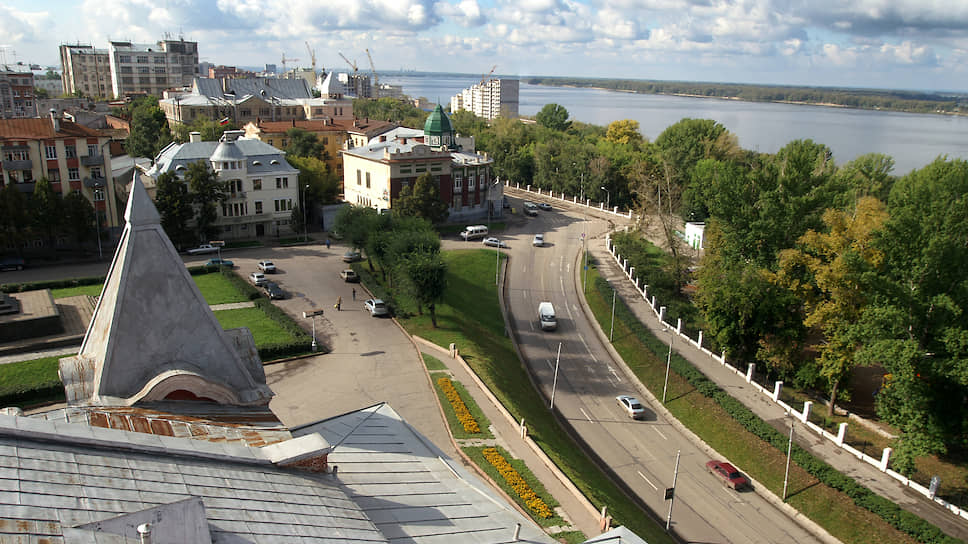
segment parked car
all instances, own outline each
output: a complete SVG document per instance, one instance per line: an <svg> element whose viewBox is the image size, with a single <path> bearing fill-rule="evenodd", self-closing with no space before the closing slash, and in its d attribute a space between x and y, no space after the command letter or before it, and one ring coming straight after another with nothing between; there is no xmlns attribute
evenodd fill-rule
<svg viewBox="0 0 968 544"><path fill-rule="evenodd" d="M750 486L749 480L738 471L734 466L727 462L718 460L711 460L706 463L706 467L709 472L720 478L723 484L735 490L738 490Z"/></svg>
<svg viewBox="0 0 968 544"><path fill-rule="evenodd" d="M488 246L500 248L506 248L508 247L506 243L502 241L495 237L488 237L483 240L483 245Z"/></svg>
<svg viewBox="0 0 968 544"><path fill-rule="evenodd" d="M502 208L506 209L510 208L510 204L506 196L505 196L503 197L502 198Z"/></svg>
<svg viewBox="0 0 968 544"><path fill-rule="evenodd" d="M267 280L265 275L261 272L254 272L250 274L249 278L252 283L257 286L263 286Z"/></svg>
<svg viewBox="0 0 968 544"><path fill-rule="evenodd" d="M257 263L260 270L265 273L276 273L276 267L272 261L268 260L262 260Z"/></svg>
<svg viewBox="0 0 968 544"><path fill-rule="evenodd" d="M209 254L218 252L218 247L214 246L210 244L202 244L198 247L187 250L188 254L192 255Z"/></svg>
<svg viewBox="0 0 968 544"><path fill-rule="evenodd" d="M637 398L627 395L620 395L615 398L619 404L625 411L628 416L633 419L644 419L646 412L644 407Z"/></svg>
<svg viewBox="0 0 968 544"><path fill-rule="evenodd" d="M524 213L529 216L536 216L538 213L538 208L536 204L527 200L523 205Z"/></svg>
<svg viewBox="0 0 968 544"><path fill-rule="evenodd" d="M380 299L369 299L364 302L363 306L364 310L368 311L371 315L373 317L388 315L388 310L384 301Z"/></svg>
<svg viewBox="0 0 968 544"><path fill-rule="evenodd" d="M542 234L535 234L533 240L533 246L537 247L541 247L544 246L544 235Z"/></svg>
<svg viewBox="0 0 968 544"><path fill-rule="evenodd" d="M270 299L284 299L286 295L280 286L274 282L268 281L263 284L263 291L266 296Z"/></svg>
<svg viewBox="0 0 968 544"><path fill-rule="evenodd" d="M234 262L230 260L215 258L213 258L208 260L205 264L206 267L225 267L230 268L234 267Z"/></svg>
<svg viewBox="0 0 968 544"><path fill-rule="evenodd" d="M0 270L23 270L25 266L25 260L19 257L4 257L0 259Z"/></svg>
<svg viewBox="0 0 968 544"><path fill-rule="evenodd" d="M351 269L345 269L340 272L340 276L343 280L345 282L351 283L355 283L360 281L359 277L355 271Z"/></svg>
<svg viewBox="0 0 968 544"><path fill-rule="evenodd" d="M342 257L342 261L349 263L356 262L361 260L361 256L360 252L351 250L344 253Z"/></svg>
<svg viewBox="0 0 968 544"><path fill-rule="evenodd" d="M545 202L540 202L538 203L537 204L538 208L545 211L551 211L553 207L549 204Z"/></svg>

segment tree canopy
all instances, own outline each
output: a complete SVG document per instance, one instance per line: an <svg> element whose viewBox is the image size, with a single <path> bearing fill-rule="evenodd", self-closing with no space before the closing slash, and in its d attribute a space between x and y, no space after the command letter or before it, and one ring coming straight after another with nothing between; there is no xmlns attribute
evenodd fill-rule
<svg viewBox="0 0 968 544"><path fill-rule="evenodd" d="M560 105L552 103L544 106L536 115L536 121L542 126L551 130L560 131L566 131L571 125L567 109Z"/></svg>
<svg viewBox="0 0 968 544"><path fill-rule="evenodd" d="M142 157L153 158L168 144L172 141L172 135L165 115L158 105L157 98L149 96L134 100L129 106L130 116L130 133L125 143L126 152L133 157Z"/></svg>
<svg viewBox="0 0 968 544"><path fill-rule="evenodd" d="M417 178L412 187L408 186L401 189L393 208L394 212L403 216L419 217L433 223L443 222L448 217L448 204L441 199L438 184L430 173L424 173Z"/></svg>

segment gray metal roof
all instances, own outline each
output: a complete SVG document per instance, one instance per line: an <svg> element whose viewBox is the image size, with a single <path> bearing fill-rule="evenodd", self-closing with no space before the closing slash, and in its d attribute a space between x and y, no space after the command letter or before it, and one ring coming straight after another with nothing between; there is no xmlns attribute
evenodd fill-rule
<svg viewBox="0 0 968 544"><path fill-rule="evenodd" d="M248 173L265 173L276 172L282 174L291 175L299 172L286 161L284 152L257 139L249 139L239 138L234 144L235 149L241 153L241 157L214 160L246 160ZM154 176L167 171L180 171L179 166L186 168L189 164L200 160L211 161L220 143L213 140L193 143L171 144L160 152L153 167L149 169L148 174Z"/></svg>
<svg viewBox="0 0 968 544"><path fill-rule="evenodd" d="M303 99L312 98L312 94L306 81L301 79L252 78L230 79L224 80L228 90L223 90L222 80L207 78L195 78L194 85L200 95L222 98L226 92L234 92L237 99L241 101L245 96L261 96L282 99Z"/></svg>

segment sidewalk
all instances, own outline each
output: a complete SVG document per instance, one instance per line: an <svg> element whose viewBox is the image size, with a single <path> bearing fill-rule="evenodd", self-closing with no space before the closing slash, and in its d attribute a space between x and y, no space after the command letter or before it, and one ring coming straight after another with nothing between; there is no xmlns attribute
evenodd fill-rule
<svg viewBox="0 0 968 544"><path fill-rule="evenodd" d="M892 478L867 463L860 461L831 442L817 435L794 418L796 422L794 438L797 444L867 488L937 526L948 535L968 541L968 522L909 490ZM694 344L680 341L674 343L673 349L729 394L741 402L762 419L784 434L788 434L790 418L782 408L752 387L742 378L697 348ZM667 342L669 336L651 308L622 270L608 251L603 238L594 240L589 245L589 252L598 262L601 275L611 283L626 304L642 323L646 325L655 336Z"/></svg>
<svg viewBox="0 0 968 544"><path fill-rule="evenodd" d="M536 452L531 444L520 436L518 424L512 421L508 415L492 396L486 394L466 367L450 356L448 350L414 337L414 339L421 352L434 356L446 365L453 379L461 383L491 422L491 428L497 443L511 453L513 457L522 460L546 489L561 505L557 513L571 523L570 527L558 527L560 531L575 530L583 532L588 539L601 534L598 519L598 514L589 504L576 496L571 488L567 487Z"/></svg>

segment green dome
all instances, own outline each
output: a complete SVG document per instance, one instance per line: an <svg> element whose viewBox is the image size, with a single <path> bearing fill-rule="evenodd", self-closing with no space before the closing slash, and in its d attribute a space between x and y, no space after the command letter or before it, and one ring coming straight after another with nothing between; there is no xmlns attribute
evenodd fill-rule
<svg viewBox="0 0 968 544"><path fill-rule="evenodd" d="M442 106L438 104L428 117L425 123L424 129L425 135L438 135L451 134L453 129L448 117L443 110Z"/></svg>

